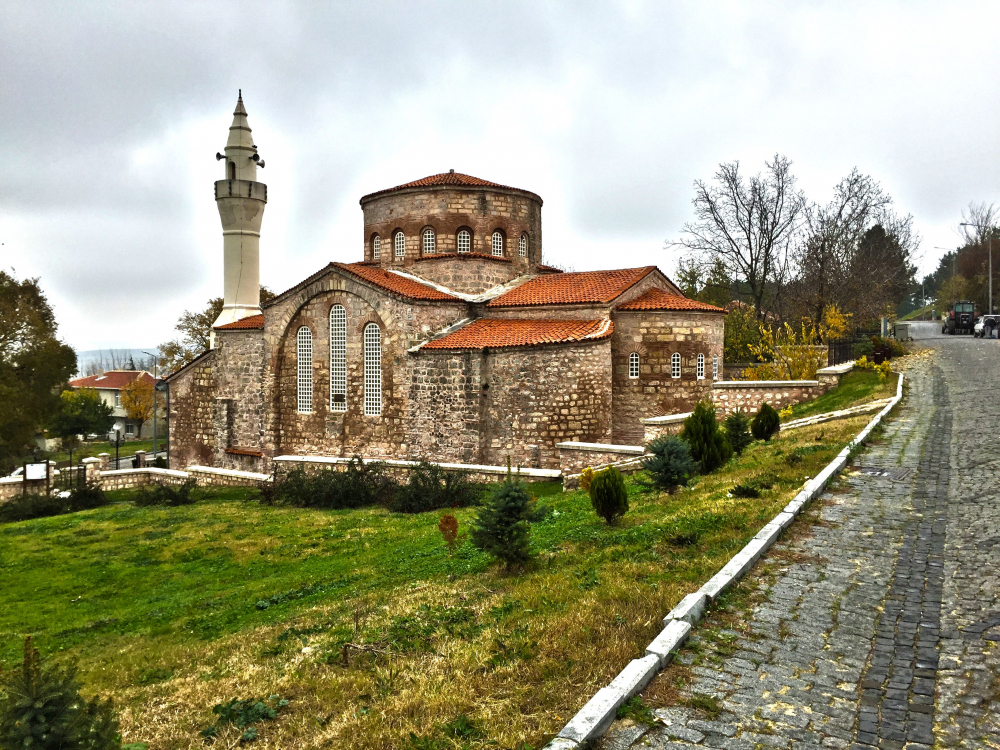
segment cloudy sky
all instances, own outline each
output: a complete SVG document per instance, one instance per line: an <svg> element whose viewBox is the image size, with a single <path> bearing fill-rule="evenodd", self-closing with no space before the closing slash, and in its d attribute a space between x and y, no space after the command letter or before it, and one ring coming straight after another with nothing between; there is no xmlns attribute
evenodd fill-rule
<svg viewBox="0 0 1000 750"><path fill-rule="evenodd" d="M401 3L46 2L4 0L0 16L0 268L42 278L66 340L79 349L153 345L170 338L178 314L222 293L222 237L211 184L224 175L213 155L225 145L238 87L242 90L270 192L261 236L261 281L278 292L332 260L358 261L363 249L361 194L450 169L535 191L544 198L545 259L578 270L656 263L672 274L677 253L663 248L691 216L692 181L712 176L718 162L738 160L751 172L777 151L786 155L809 198L825 203L835 182L855 166L878 179L922 235L921 272L932 270L943 247L955 247L960 210L970 201L1000 201L999 3L841 2Z"/></svg>

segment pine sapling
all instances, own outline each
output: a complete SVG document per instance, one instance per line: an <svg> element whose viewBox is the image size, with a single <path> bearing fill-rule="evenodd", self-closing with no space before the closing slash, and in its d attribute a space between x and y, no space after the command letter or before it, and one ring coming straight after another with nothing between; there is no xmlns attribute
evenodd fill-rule
<svg viewBox="0 0 1000 750"><path fill-rule="evenodd" d="M701 401L696 406L693 412L684 422L684 426L681 436L689 444L692 458L699 464L701 473L706 474L711 472L723 465L731 458L733 450L717 423L714 405L707 401Z"/></svg>
<svg viewBox="0 0 1000 750"><path fill-rule="evenodd" d="M623 476L617 468L610 466L594 474L590 487L590 493L591 501L597 515L604 519L608 524L612 524L629 509L627 491Z"/></svg>

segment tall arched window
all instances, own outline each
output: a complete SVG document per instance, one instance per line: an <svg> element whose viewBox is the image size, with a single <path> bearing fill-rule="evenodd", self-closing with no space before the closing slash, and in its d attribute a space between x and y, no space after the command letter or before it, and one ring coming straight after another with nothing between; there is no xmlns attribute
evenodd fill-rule
<svg viewBox="0 0 1000 750"><path fill-rule="evenodd" d="M381 330L378 325L370 322L364 329L364 413L368 415L381 415L382 406L381 334Z"/></svg>
<svg viewBox="0 0 1000 750"><path fill-rule="evenodd" d="M395 258L398 260L404 258L405 254L405 236L402 231L398 231L394 236L394 246Z"/></svg>
<svg viewBox="0 0 1000 750"><path fill-rule="evenodd" d="M228 172L228 180L236 180L236 166L234 162L230 161L227 166Z"/></svg>
<svg viewBox="0 0 1000 750"><path fill-rule="evenodd" d="M504 253L504 238L502 232L499 230L495 230L492 235L491 241L492 251L492 255L496 257L503 257Z"/></svg>
<svg viewBox="0 0 1000 750"><path fill-rule="evenodd" d="M467 253L471 251L471 233L465 229L461 229L457 235L457 251L460 253Z"/></svg>
<svg viewBox="0 0 1000 750"><path fill-rule="evenodd" d="M681 357L680 353L676 352L671 355L671 374L672 378L677 379L681 377Z"/></svg>
<svg viewBox="0 0 1000 750"><path fill-rule="evenodd" d="M718 355L713 355L712 360L712 377L713 381L718 380L719 376L719 360Z"/></svg>
<svg viewBox="0 0 1000 750"><path fill-rule="evenodd" d="M431 228L425 228L422 234L423 250L424 255L434 254L436 251L436 238L434 230Z"/></svg>
<svg viewBox="0 0 1000 750"><path fill-rule="evenodd" d="M381 250L381 239L378 235L374 235L372 239L372 254L373 260L380 260Z"/></svg>
<svg viewBox="0 0 1000 750"><path fill-rule="evenodd" d="M344 306L338 304L331 307L330 312L330 410L336 412L346 411L346 312Z"/></svg>
<svg viewBox="0 0 1000 750"><path fill-rule="evenodd" d="M527 257L527 248L528 242L526 233L519 236L518 247L518 251L519 257Z"/></svg>
<svg viewBox="0 0 1000 750"><path fill-rule="evenodd" d="M297 333L297 410L301 413L310 413L313 409L313 338L311 330L305 326L301 326Z"/></svg>
<svg viewBox="0 0 1000 750"><path fill-rule="evenodd" d="M629 378L634 379L639 378L639 355L636 351L629 354L628 367L628 372Z"/></svg>
<svg viewBox="0 0 1000 750"><path fill-rule="evenodd" d="M697 379L704 379L705 375L705 356L702 352L697 355L697 364L696 375Z"/></svg>

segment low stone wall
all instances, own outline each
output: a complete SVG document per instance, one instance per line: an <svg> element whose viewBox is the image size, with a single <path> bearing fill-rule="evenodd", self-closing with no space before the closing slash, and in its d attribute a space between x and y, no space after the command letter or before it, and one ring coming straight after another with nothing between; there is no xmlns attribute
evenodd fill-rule
<svg viewBox="0 0 1000 750"><path fill-rule="evenodd" d="M174 485L183 484L189 477L187 472L147 467L142 469L126 469L96 472L95 482L105 491L137 488L151 484Z"/></svg>
<svg viewBox="0 0 1000 750"><path fill-rule="evenodd" d="M691 415L692 411L643 419L641 421L644 428L644 442L647 444L660 437L667 435L677 435L682 431L684 420Z"/></svg>
<svg viewBox="0 0 1000 750"><path fill-rule="evenodd" d="M613 467L619 470L623 474L632 474L642 469L642 456L639 456L620 461L602 465L589 466L593 471L597 472L609 467ZM565 492L579 489L580 485L581 473L564 474L562 479L563 491Z"/></svg>
<svg viewBox="0 0 1000 750"><path fill-rule="evenodd" d="M276 467L288 470L299 465L308 470L335 469L345 470L347 464L353 459L344 457L316 456L300 456L286 455L273 458ZM473 481L492 482L502 480L507 472L507 466L433 462L447 471L463 471L468 473ZM559 469L518 468L513 466L511 471L524 481L555 481L561 479L562 473ZM418 465L417 461L372 458L361 458L366 463L381 462L391 469L398 469L401 473Z"/></svg>
<svg viewBox="0 0 1000 750"><path fill-rule="evenodd" d="M812 399L823 393L828 388L818 380L812 381L719 381L713 384L712 399L716 407L717 417L721 420L734 411L740 410L750 414L756 412L765 402L777 410Z"/></svg>
<svg viewBox="0 0 1000 750"><path fill-rule="evenodd" d="M588 466L607 465L640 456L646 451L642 446L632 446L568 441L555 444L560 456L560 469L564 475L578 473Z"/></svg>
<svg viewBox="0 0 1000 750"><path fill-rule="evenodd" d="M188 466L186 472L194 478L199 486L252 487L257 486L263 482L269 482L273 480L270 475L261 473L201 466Z"/></svg>

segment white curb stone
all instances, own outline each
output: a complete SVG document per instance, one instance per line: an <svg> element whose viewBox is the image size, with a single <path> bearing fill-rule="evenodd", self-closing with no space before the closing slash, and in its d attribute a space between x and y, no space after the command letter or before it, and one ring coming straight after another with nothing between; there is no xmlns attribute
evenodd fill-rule
<svg viewBox="0 0 1000 750"><path fill-rule="evenodd" d="M646 650L647 657L656 657L658 661L657 671L666 666L671 657L671 653L686 640L692 627L691 623L679 619L670 621L661 632L649 645ZM702 609L704 606L704 597L701 597Z"/></svg>
<svg viewBox="0 0 1000 750"><path fill-rule="evenodd" d="M661 667L657 656L647 656L631 661L619 674L608 687L601 689L566 725L559 733L557 737L583 743L600 736L609 727L616 717L616 711L626 700L642 690L657 673Z"/></svg>
<svg viewBox="0 0 1000 750"><path fill-rule="evenodd" d="M699 591L686 595L666 616L663 621L665 626L674 620L684 621L693 624L701 618L707 603L707 598L705 594Z"/></svg>
<svg viewBox="0 0 1000 750"><path fill-rule="evenodd" d="M580 744L573 740L563 737L558 737L558 736L546 745L547 750L576 750Z"/></svg>

